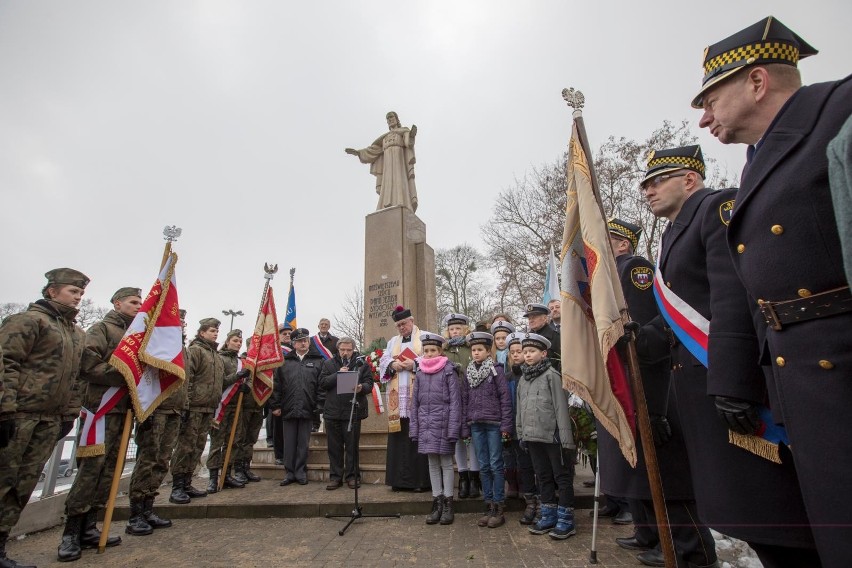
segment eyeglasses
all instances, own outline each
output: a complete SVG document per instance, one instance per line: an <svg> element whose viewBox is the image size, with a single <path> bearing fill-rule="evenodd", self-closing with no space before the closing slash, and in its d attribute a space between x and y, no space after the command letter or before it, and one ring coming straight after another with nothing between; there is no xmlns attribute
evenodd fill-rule
<svg viewBox="0 0 852 568"><path fill-rule="evenodd" d="M682 173L678 174L668 174L655 177L647 181L640 185L640 190L645 191L650 188L655 188L667 180L672 178L683 177L687 175L686 173Z"/></svg>

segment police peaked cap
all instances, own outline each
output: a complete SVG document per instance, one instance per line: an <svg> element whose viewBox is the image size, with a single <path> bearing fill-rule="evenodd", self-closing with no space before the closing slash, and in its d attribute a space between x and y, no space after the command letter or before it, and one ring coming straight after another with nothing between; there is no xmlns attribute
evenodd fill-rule
<svg viewBox="0 0 852 568"><path fill-rule="evenodd" d="M700 145L693 145L689 146L652 151L648 157L646 174L640 185L644 185L649 180L655 177L671 172L683 169L688 169L697 172L704 180L705 174L705 164Z"/></svg>
<svg viewBox="0 0 852 568"><path fill-rule="evenodd" d="M640 226L627 222L617 218L614 218L609 220L607 224L609 232L629 240L635 250L638 246L638 243L642 230Z"/></svg>

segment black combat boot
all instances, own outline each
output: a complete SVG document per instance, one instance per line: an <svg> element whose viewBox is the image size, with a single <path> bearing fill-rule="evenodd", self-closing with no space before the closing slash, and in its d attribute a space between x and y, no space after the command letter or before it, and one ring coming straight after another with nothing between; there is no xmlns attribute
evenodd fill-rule
<svg viewBox="0 0 852 568"><path fill-rule="evenodd" d="M225 477L223 487L226 488L244 488L245 484L241 482L231 475L231 467L228 467L225 473Z"/></svg>
<svg viewBox="0 0 852 568"><path fill-rule="evenodd" d="M98 548L101 536L101 531L97 528L98 510L93 508L88 511L85 516L83 526L83 531L81 537L81 547L84 549ZM111 547L120 545L122 541L120 536L108 536L106 543L106 547Z"/></svg>
<svg viewBox="0 0 852 568"><path fill-rule="evenodd" d="M476 498L480 497L482 489L480 475L479 471L471 471L470 474L471 478L470 491L470 498Z"/></svg>
<svg viewBox="0 0 852 568"><path fill-rule="evenodd" d="M153 528L148 523L143 514L143 502L136 500L130 500L130 507L131 513L126 525L125 532L128 534L136 536L146 536L153 533Z"/></svg>
<svg viewBox="0 0 852 568"><path fill-rule="evenodd" d="M194 488L191 484L192 477L192 473L184 473L183 476L183 488L187 495L191 498L199 498L207 496L208 492Z"/></svg>
<svg viewBox="0 0 852 568"><path fill-rule="evenodd" d="M184 478L183 474L173 474L172 489L169 500L171 503L180 504L187 504L191 502L190 498L186 493L184 489Z"/></svg>
<svg viewBox="0 0 852 568"><path fill-rule="evenodd" d="M452 524L454 520L453 503L453 497L444 497L443 506L443 511L440 520L440 525L447 525Z"/></svg>
<svg viewBox="0 0 852 568"><path fill-rule="evenodd" d="M470 476L469 471L459 471L458 497L461 499L467 499L470 495Z"/></svg>
<svg viewBox="0 0 852 568"><path fill-rule="evenodd" d="M242 471L245 476L249 482L261 482L261 476L257 475L250 468L251 459L246 459L242 461Z"/></svg>
<svg viewBox="0 0 852 568"><path fill-rule="evenodd" d="M37 568L33 565L22 565L7 557L6 552L6 544L8 540L9 534L8 532L0 532L0 568Z"/></svg>
<svg viewBox="0 0 852 568"><path fill-rule="evenodd" d="M172 520L162 518L153 512L154 496L147 496L143 502L143 516L150 526L155 529L172 527Z"/></svg>
<svg viewBox="0 0 852 568"><path fill-rule="evenodd" d="M218 492L219 482L219 468L213 468L209 469L209 476L210 474L207 490L207 494L214 494Z"/></svg>
<svg viewBox="0 0 852 568"><path fill-rule="evenodd" d="M433 497L432 509L426 520L426 524L433 525L438 523L440 519L443 512L443 500L442 496Z"/></svg>
<svg viewBox="0 0 852 568"><path fill-rule="evenodd" d="M85 514L67 516L61 543L58 548L58 560L62 562L75 561L81 558L82 553L81 544L81 538L82 524L84 520Z"/></svg>
<svg viewBox="0 0 852 568"><path fill-rule="evenodd" d="M526 507L519 521L520 524L525 525L531 525L535 523L538 506L538 500L536 495L532 494L524 494L524 498L526 503Z"/></svg>
<svg viewBox="0 0 852 568"><path fill-rule="evenodd" d="M235 460L232 467L228 472L233 471L232 478L244 486L249 482L248 478L245 474L242 460Z"/></svg>

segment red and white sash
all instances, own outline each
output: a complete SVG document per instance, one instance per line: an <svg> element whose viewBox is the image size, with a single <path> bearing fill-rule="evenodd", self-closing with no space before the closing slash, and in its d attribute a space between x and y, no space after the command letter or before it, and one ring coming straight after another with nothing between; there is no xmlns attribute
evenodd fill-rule
<svg viewBox="0 0 852 568"><path fill-rule="evenodd" d="M217 426L224 420L226 409L229 404L238 391L243 382L242 380L238 380L224 390L221 398L214 415L214 425ZM243 367L242 362L238 357L237 362L237 372L241 371Z"/></svg>
<svg viewBox="0 0 852 568"><path fill-rule="evenodd" d="M105 451L105 417L128 392L126 385L120 387L111 387L103 394L98 409L94 412L82 407L80 416L83 424L79 445L76 453L77 457L91 457L103 455Z"/></svg>

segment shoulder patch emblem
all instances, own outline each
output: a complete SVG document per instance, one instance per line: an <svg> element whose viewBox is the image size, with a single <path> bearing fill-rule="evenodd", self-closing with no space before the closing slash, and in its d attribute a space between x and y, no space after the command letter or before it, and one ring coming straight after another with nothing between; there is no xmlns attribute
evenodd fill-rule
<svg viewBox="0 0 852 568"><path fill-rule="evenodd" d="M641 266L632 269L630 274L632 283L638 290L646 290L653 284L653 272L649 267Z"/></svg>
<svg viewBox="0 0 852 568"><path fill-rule="evenodd" d="M735 204L735 200L730 200L725 202L720 205L719 212L720 218L724 225L728 226L730 222L733 210Z"/></svg>

